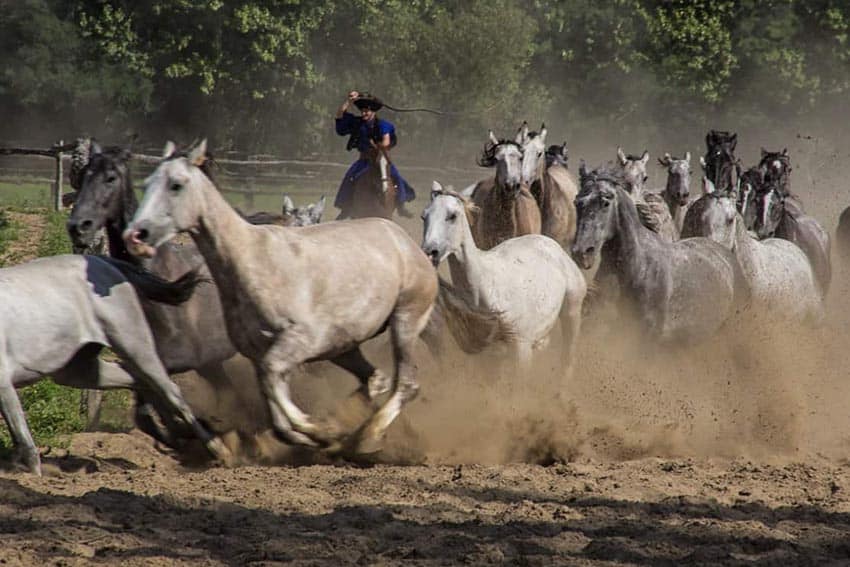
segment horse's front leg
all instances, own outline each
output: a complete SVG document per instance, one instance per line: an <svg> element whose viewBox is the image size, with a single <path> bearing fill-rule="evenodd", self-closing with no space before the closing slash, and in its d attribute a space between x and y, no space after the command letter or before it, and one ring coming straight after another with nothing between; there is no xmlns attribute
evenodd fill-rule
<svg viewBox="0 0 850 567"><path fill-rule="evenodd" d="M301 410L292 399L290 383L294 370L302 363L318 354L313 352L308 334L294 327L290 327L279 334L275 341L257 366L257 371L261 387L269 408L275 434L287 443L317 447L326 447L342 437L339 429L331 420L321 424Z"/></svg>
<svg viewBox="0 0 850 567"><path fill-rule="evenodd" d="M29 472L41 476L41 466L39 454L27 425L25 415L16 391L7 376L0 375L0 410L8 426L14 442L18 456Z"/></svg>

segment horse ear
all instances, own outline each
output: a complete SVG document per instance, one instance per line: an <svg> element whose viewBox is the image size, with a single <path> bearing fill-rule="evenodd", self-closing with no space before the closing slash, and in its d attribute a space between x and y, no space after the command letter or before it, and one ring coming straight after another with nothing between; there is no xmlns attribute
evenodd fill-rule
<svg viewBox="0 0 850 567"><path fill-rule="evenodd" d="M730 138L731 146L731 150L735 150L737 142L737 133L734 133Z"/></svg>
<svg viewBox="0 0 850 567"><path fill-rule="evenodd" d="M283 213L287 215L292 214L295 209L294 203L288 195L284 195L283 200Z"/></svg>
<svg viewBox="0 0 850 567"><path fill-rule="evenodd" d="M788 152L787 147L785 148L783 148L782 153L783 156L787 156L788 154Z"/></svg>
<svg viewBox="0 0 850 567"><path fill-rule="evenodd" d="M544 122L541 126L541 131L540 129L539 137L541 138L541 142L545 144L546 134L547 136L547 130Z"/></svg>
<svg viewBox="0 0 850 567"><path fill-rule="evenodd" d="M325 202L325 197L323 194L315 204L316 205L311 205L309 214L314 223L318 224L320 221L324 210Z"/></svg>
<svg viewBox="0 0 850 567"><path fill-rule="evenodd" d="M770 153L763 147L760 148L761 153L761 157L763 158Z"/></svg>
<svg viewBox="0 0 850 567"><path fill-rule="evenodd" d="M206 154L207 150L207 139L205 138L189 152L188 161L199 168L205 162L207 158Z"/></svg>
<svg viewBox="0 0 850 567"><path fill-rule="evenodd" d="M495 136L492 130L488 130L488 134L490 142L494 145L498 145L499 141Z"/></svg>
<svg viewBox="0 0 850 567"><path fill-rule="evenodd" d="M437 195L442 193L443 191L443 187L438 181L434 180L432 182L432 191L431 195L432 199Z"/></svg>
<svg viewBox="0 0 850 567"><path fill-rule="evenodd" d="M91 141L90 150L90 156L92 156L97 155L102 153L102 149L100 145L94 140Z"/></svg>
<svg viewBox="0 0 850 567"><path fill-rule="evenodd" d="M580 160L579 172L580 178L586 177L587 175L586 164L584 159Z"/></svg>
<svg viewBox="0 0 850 567"><path fill-rule="evenodd" d="M174 153L176 149L176 145L171 141L167 141L167 142L163 150L162 158L169 158Z"/></svg>
<svg viewBox="0 0 850 567"><path fill-rule="evenodd" d="M711 180L706 177L703 177L703 190L704 194L710 194L715 192L716 188L714 184Z"/></svg>
<svg viewBox="0 0 850 567"><path fill-rule="evenodd" d="M640 160L643 164L643 165L647 165L650 156L648 151L646 150L645 149Z"/></svg>
<svg viewBox="0 0 850 567"><path fill-rule="evenodd" d="M707 166L704 156L700 156L699 162L701 167L703 170L704 171L706 170Z"/></svg>
<svg viewBox="0 0 850 567"><path fill-rule="evenodd" d="M528 131L528 126L527 121L524 121L518 130L514 141L518 144L523 145L527 139Z"/></svg>
<svg viewBox="0 0 850 567"><path fill-rule="evenodd" d="M690 152L689 151L685 153L684 160L690 164L691 156Z"/></svg>
<svg viewBox="0 0 850 567"><path fill-rule="evenodd" d="M621 147L618 146L617 150L617 154L618 160L621 166L625 166L627 162L627 159Z"/></svg>

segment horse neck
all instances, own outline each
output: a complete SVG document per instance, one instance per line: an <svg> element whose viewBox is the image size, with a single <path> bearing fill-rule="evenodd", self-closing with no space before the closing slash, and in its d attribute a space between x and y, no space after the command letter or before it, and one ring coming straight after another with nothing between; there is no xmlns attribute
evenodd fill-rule
<svg viewBox="0 0 850 567"><path fill-rule="evenodd" d="M480 287L482 270L482 252L475 243L466 213L465 214L460 217L458 230L462 231L462 237L459 249L449 256L449 265L453 286L472 292L474 300L477 304L478 296L477 291Z"/></svg>
<svg viewBox="0 0 850 567"><path fill-rule="evenodd" d="M198 230L190 233L194 241L205 260L220 290L232 291L239 284L240 277L234 277L234 272L251 271L257 251L251 233L252 226L235 211L206 176L202 176L201 182L202 210ZM276 247L276 254L284 254L285 246Z"/></svg>
<svg viewBox="0 0 850 567"><path fill-rule="evenodd" d="M603 245L603 259L607 256L619 267L615 271L619 276L632 284L639 284L641 279L646 258L646 240L652 238L654 234L641 224L634 202L624 190L617 188L617 206L615 218L617 224L614 236Z"/></svg>
<svg viewBox="0 0 850 567"><path fill-rule="evenodd" d="M129 167L127 168L122 186L120 201L120 206L114 218L107 219L106 228L110 256L139 265L143 263L141 259L129 253L122 235L138 209L138 201L132 186Z"/></svg>

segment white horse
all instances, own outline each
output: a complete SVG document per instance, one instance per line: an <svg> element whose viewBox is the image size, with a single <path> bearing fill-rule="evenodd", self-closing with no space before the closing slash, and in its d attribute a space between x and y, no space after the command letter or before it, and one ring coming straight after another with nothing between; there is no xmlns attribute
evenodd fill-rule
<svg viewBox="0 0 850 567"><path fill-rule="evenodd" d="M551 331L560 317L564 339L563 360L569 366L580 328L581 308L587 289L584 277L576 264L553 239L540 235L525 235L507 240L486 251L478 248L473 238L468 219L470 204L466 198L434 181L432 189L431 202L423 213L424 231L422 248L435 266L447 257L455 291L463 294L474 307L490 311L500 317L513 332L512 340L523 365L531 359L532 350L546 345Z"/></svg>
<svg viewBox="0 0 850 567"><path fill-rule="evenodd" d="M770 316L778 316L787 320L817 322L823 318L822 298L810 263L804 252L795 243L779 238L756 239L747 231L743 217L738 212L734 193L719 192L708 178L703 178L705 194L691 205L687 214L686 231L681 237L704 236L717 242L733 252L737 258L750 291L750 302L758 313Z"/></svg>
<svg viewBox="0 0 850 567"><path fill-rule="evenodd" d="M344 438L349 447L363 452L376 450L387 428L418 391L413 348L430 316L438 287L436 272L413 240L396 224L386 219L370 218L293 228L271 225L255 226L240 218L200 168L206 159L206 140L185 155L176 153L171 142L166 147L163 160L147 180L145 197L123 236L133 254L149 256L179 232L190 232L207 264L220 293L228 334L238 351L254 363L271 415L275 433L287 442L316 447L339 447ZM361 381L361 393L373 401L373 413L356 434L347 437L334 423L322 423L302 411L291 398L290 380L301 363L327 359L355 375ZM360 344L386 330L390 330L396 370L392 377L385 376L362 356ZM376 398L389 393L381 404Z"/></svg>

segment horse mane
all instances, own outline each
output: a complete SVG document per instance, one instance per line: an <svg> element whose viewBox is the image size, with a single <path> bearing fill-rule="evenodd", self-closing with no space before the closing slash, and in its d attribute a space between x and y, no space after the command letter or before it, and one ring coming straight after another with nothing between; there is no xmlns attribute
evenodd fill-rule
<svg viewBox="0 0 850 567"><path fill-rule="evenodd" d="M620 187L625 190L628 183L621 168L617 167L609 161L608 163L597 167L589 172L586 171L583 163L579 170L580 176L580 187L579 196L584 195L592 191L599 182L604 181Z"/></svg>
<svg viewBox="0 0 850 567"><path fill-rule="evenodd" d="M217 185L214 174L214 171L220 167L216 161L213 154L210 150L206 150L205 154L205 158L202 164L195 166L199 168L212 183ZM189 158L189 150L194 147L194 143L186 147L174 151L170 156L166 157L163 161L168 161L181 158Z"/></svg>
<svg viewBox="0 0 850 567"><path fill-rule="evenodd" d="M432 190L432 195L440 195L453 197L461 202L464 208L464 211L470 224L472 224L476 213L480 212L480 208L469 199L456 191L450 187L443 187L438 190Z"/></svg>
<svg viewBox="0 0 850 567"><path fill-rule="evenodd" d="M485 145L481 156L477 161L478 165L484 167L493 167L496 163L495 153L498 147L504 145L513 145L522 151L522 146L513 140L507 139L499 139L497 144L491 142L485 143Z"/></svg>

